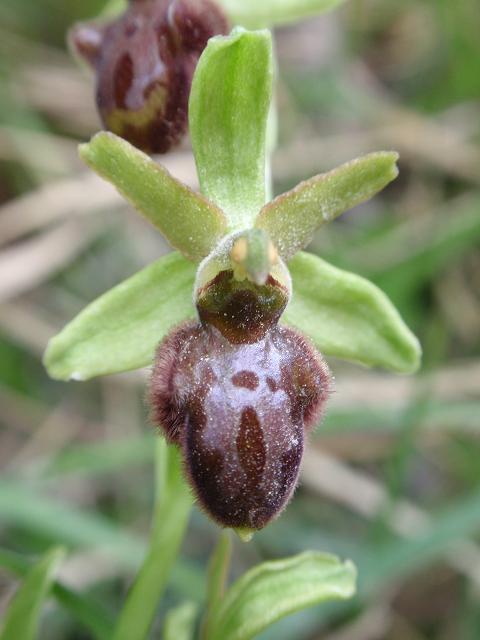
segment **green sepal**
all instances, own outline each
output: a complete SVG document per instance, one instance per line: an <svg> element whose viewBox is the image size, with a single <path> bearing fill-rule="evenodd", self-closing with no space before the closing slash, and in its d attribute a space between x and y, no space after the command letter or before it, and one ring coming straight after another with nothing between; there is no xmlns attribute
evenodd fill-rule
<svg viewBox="0 0 480 640"><path fill-rule="evenodd" d="M421 349L417 339L405 324L396 309L384 293L373 283L355 274L336 268L314 255L301 252L289 264L293 285L292 299L283 316L283 322L297 328L311 338L321 353L369 366L377 366L401 373L413 373L419 368L421 360Z"/></svg>
<svg viewBox="0 0 480 640"><path fill-rule="evenodd" d="M98 174L113 184L122 195L148 220L162 233L169 243L189 259L198 262L208 255L226 233L227 221L223 212L205 198L171 176L166 169L156 163L147 155L113 133L100 132L87 144L79 146L80 157Z"/></svg>
<svg viewBox="0 0 480 640"><path fill-rule="evenodd" d="M88 306L56 336L49 342L44 358L44 363L51 377L61 380L86 380L96 376L105 375L139 368L150 365L158 342L178 323L195 316L192 295L195 276L195 266L188 262L178 253L174 252L160 259L109 291Z"/></svg>
<svg viewBox="0 0 480 640"><path fill-rule="evenodd" d="M266 231L284 260L289 260L309 243L318 228L353 207L371 198L398 176L397 164L398 154L394 152L376 152L353 160L327 173L315 176L297 185L294 189L279 196L265 206L258 215L255 226Z"/></svg>
<svg viewBox="0 0 480 640"><path fill-rule="evenodd" d="M202 193L224 211L228 218L230 231L239 230L251 226L258 212L266 200L266 129L272 93L273 71L272 38L269 31L248 32L241 29L235 29L229 37L215 37L210 40L199 61L192 84L189 107L190 132Z"/></svg>
<svg viewBox="0 0 480 640"><path fill-rule="evenodd" d="M248 640L255 637L276 621L290 614L326 601L348 599L355 593L356 571L351 562L343 562L333 556L316 552L307 552L290 558L260 564L249 571L233 584L227 592L210 627L209 640Z"/></svg>

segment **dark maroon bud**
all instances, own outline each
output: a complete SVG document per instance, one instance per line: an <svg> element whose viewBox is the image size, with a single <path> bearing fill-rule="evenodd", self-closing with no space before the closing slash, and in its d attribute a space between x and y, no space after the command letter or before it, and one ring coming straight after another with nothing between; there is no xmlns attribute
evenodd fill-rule
<svg viewBox="0 0 480 640"><path fill-rule="evenodd" d="M108 25L79 24L70 31L69 40L75 52L89 63L96 72L96 95L98 109L104 126L146 152L163 153L179 142L186 131L188 119L188 102L192 80L197 62L210 37L228 32L227 20L218 6L211 0L131 0L126 12Z"/></svg>
<svg viewBox="0 0 480 640"><path fill-rule="evenodd" d="M172 29L177 35L179 40L179 44L185 52L190 51L200 54L204 49L209 38L216 34L225 34L228 30L228 25L227 20L213 0L174 0L171 4L169 12L169 23Z"/></svg>
<svg viewBox="0 0 480 640"><path fill-rule="evenodd" d="M303 451L305 431L317 421L328 397L331 379L328 367L307 339L291 329L280 327L270 317L268 327L257 340L232 341L213 324L192 322L175 329L159 346L150 382L149 397L153 422L161 427L167 439L181 447L190 484L199 502L211 517L223 526L246 530L260 529L279 514L290 498L296 486Z"/></svg>

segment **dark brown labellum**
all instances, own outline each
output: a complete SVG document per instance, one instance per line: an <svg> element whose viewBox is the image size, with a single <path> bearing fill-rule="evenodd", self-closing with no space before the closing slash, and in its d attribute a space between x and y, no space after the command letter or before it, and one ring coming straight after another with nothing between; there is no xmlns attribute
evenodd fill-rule
<svg viewBox="0 0 480 640"><path fill-rule="evenodd" d="M267 330L256 332L257 339L239 340L236 328L233 341L229 337L229 332L215 323L206 322L201 311L202 323L192 322L175 329L159 346L151 379L149 395L153 421L162 428L168 440L182 447L186 471L199 502L212 517L223 526L245 529L260 529L280 512L291 496L296 485L303 451L305 431L316 422L325 404L330 388L330 376L327 366L309 342L294 330L278 326L270 317ZM226 293L223 280L219 291ZM253 289L245 284L246 290L253 294ZM268 287L276 288L274 280Z"/></svg>
<svg viewBox="0 0 480 640"><path fill-rule="evenodd" d="M264 285L256 285L247 279L240 281L235 279L233 270L226 270L220 272L211 282L200 291L197 306L200 319L203 323L213 325L232 343L254 342L265 336L266 332L276 326L281 315L287 306L288 296L287 290L270 276Z"/></svg>
<svg viewBox="0 0 480 640"><path fill-rule="evenodd" d="M186 131L188 118L188 102L193 75L198 60L210 37L228 32L227 20L213 0L132 0L125 13L108 25L82 24L72 28L69 38L73 49L95 69L97 84L96 94L97 104L104 126L146 152L163 153L179 142Z"/></svg>

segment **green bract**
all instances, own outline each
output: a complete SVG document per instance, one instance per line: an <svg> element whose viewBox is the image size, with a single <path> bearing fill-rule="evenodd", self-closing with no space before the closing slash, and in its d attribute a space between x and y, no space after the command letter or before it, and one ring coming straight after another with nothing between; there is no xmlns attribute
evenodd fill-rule
<svg viewBox="0 0 480 640"><path fill-rule="evenodd" d="M316 552L306 552L297 556L277 561L262 563L246 573L230 587L216 608L209 630L208 640L249 640L283 617L322 602L349 598L355 593L356 571L351 562L342 562L334 556Z"/></svg>
<svg viewBox="0 0 480 640"><path fill-rule="evenodd" d="M332 266L311 254L297 253L308 244L317 229L351 207L371 197L397 176L395 152L372 153L304 182L265 205L269 167L266 155L266 132L272 89L273 66L271 37L268 31L249 32L236 28L229 37L212 38L200 60L193 84L190 105L191 136L203 195L197 195L125 141L109 133L100 133L81 149L81 155L91 167L108 180L190 260L197 263L212 252L202 264L202 275L220 261L228 262L233 240L244 236L256 252L251 261L245 261L246 270L259 274L267 263L265 237L253 234L254 227L268 235L283 259L290 262L294 293L283 320L311 337L321 352L363 364L408 373L419 368L420 346L385 295L372 283ZM81 380L151 365L157 343L176 324L195 315L193 295L196 267L179 254L172 252L97 299L49 343L44 362L52 378Z"/></svg>

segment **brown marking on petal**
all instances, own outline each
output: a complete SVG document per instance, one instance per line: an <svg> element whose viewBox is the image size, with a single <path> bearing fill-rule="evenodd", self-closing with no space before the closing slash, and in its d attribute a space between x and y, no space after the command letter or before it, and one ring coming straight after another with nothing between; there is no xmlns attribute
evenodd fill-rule
<svg viewBox="0 0 480 640"><path fill-rule="evenodd" d="M222 484L222 473L224 465L222 453L216 449L210 449L201 445L197 434L187 429L187 435L184 452L186 472L190 480L190 484L201 504L212 515L221 520L225 513L225 503L224 488Z"/></svg>
<svg viewBox="0 0 480 640"><path fill-rule="evenodd" d="M303 452L303 441L302 434L299 433L298 445L294 446L284 453L281 458L281 473L280 473L283 491L293 489L298 475Z"/></svg>
<svg viewBox="0 0 480 640"><path fill-rule="evenodd" d="M134 36L138 29L138 25L134 20L130 20L125 26L124 33L127 38L131 38Z"/></svg>
<svg viewBox="0 0 480 640"><path fill-rule="evenodd" d="M239 372L232 376L231 380L234 386L245 388L253 391L257 388L259 383L259 379L256 373L251 371L244 370Z"/></svg>
<svg viewBox="0 0 480 640"><path fill-rule="evenodd" d="M256 411L253 407L248 407L242 411L239 431L236 441L237 452L240 463L246 475L247 485L255 487L261 481L266 461L266 447L261 424Z"/></svg>
<svg viewBox="0 0 480 640"><path fill-rule="evenodd" d="M118 61L114 71L114 96L116 107L122 109L126 108L126 97L132 85L134 72L134 67L132 58L129 53L124 53Z"/></svg>
<svg viewBox="0 0 480 640"><path fill-rule="evenodd" d="M271 376L267 376L266 379L267 384L269 389L272 393L274 393L279 390L280 387L275 380Z"/></svg>

